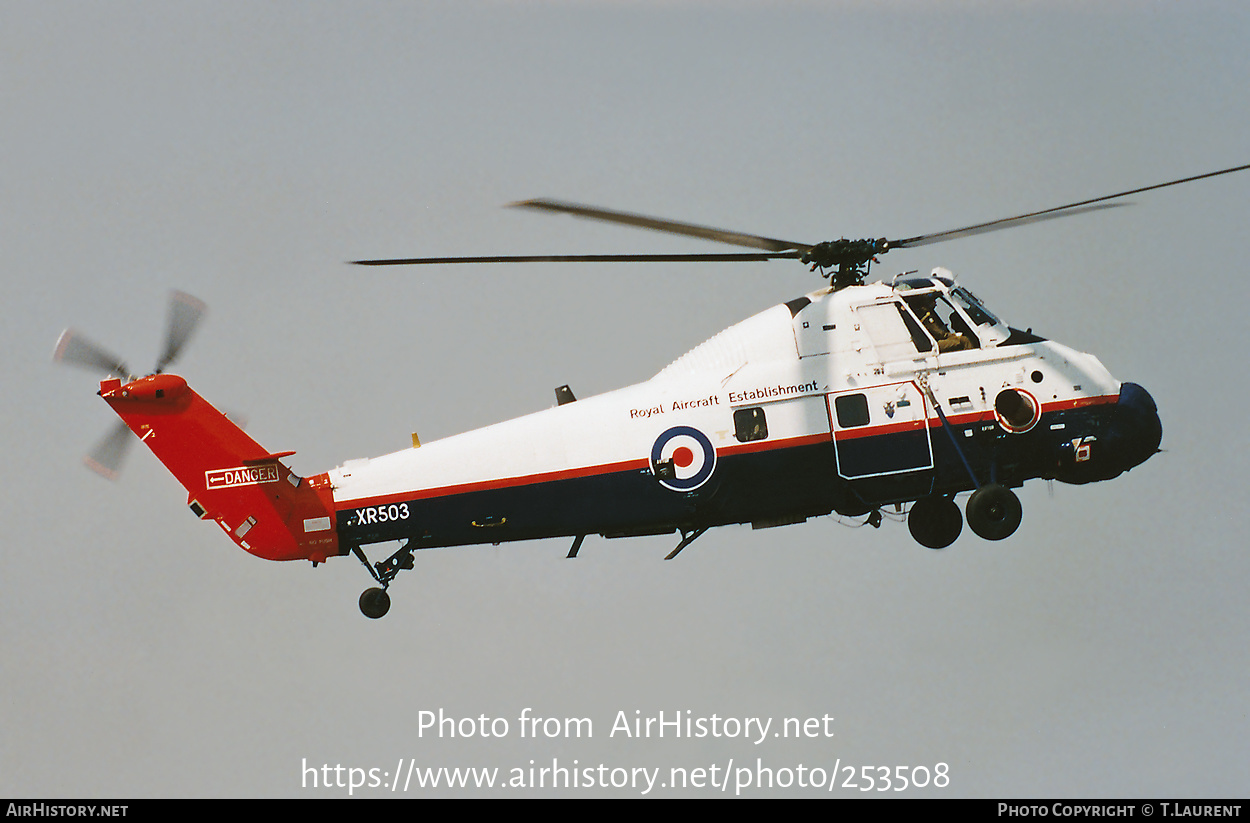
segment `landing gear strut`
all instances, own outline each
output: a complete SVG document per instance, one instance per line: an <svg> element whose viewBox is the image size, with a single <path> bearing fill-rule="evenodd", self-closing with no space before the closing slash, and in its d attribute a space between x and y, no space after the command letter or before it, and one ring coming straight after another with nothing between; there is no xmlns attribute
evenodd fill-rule
<svg viewBox="0 0 1250 823"><path fill-rule="evenodd" d="M974 533L987 540L1002 540L1014 533L1021 522L1022 508L1018 498L1011 490L995 482L981 484L935 396L922 376L921 383L970 478L975 489L966 506L967 521ZM954 541L959 532L959 525L951 526L950 509L940 514L938 502L921 506L934 497L916 502L908 519L910 530L917 541L931 548L942 548ZM955 530L948 542L935 545L925 540L932 539L938 543L945 535L942 524ZM921 518L916 518L917 510L921 511ZM995 476L991 467L991 482ZM953 513L958 519L958 509Z"/></svg>
<svg viewBox="0 0 1250 823"><path fill-rule="evenodd" d="M390 599L387 590L390 583L401 570L412 569L414 565L414 557L406 542L387 560L375 563L371 566L362 550L357 546L352 547L352 551L381 586L366 589L359 598L359 606L363 614L370 619L382 618L390 609Z"/></svg>
<svg viewBox="0 0 1250 823"><path fill-rule="evenodd" d="M935 495L917 501L910 509L907 519L909 531L917 542L930 549L942 549L952 544L959 536L962 530L963 520L958 507L951 498Z"/></svg>

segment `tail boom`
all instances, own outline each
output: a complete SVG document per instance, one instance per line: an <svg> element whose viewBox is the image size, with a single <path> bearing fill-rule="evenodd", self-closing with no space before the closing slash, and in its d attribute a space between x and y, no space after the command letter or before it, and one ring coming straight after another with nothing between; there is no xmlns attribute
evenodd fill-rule
<svg viewBox="0 0 1250 823"><path fill-rule="evenodd" d="M236 544L253 555L272 560L309 560L319 563L340 553L330 481L325 473L307 479L297 476L280 460L295 452L270 453L188 386L183 378L169 374L155 374L124 384L114 377L101 382L99 394L188 491L188 505L199 518L217 522Z"/></svg>

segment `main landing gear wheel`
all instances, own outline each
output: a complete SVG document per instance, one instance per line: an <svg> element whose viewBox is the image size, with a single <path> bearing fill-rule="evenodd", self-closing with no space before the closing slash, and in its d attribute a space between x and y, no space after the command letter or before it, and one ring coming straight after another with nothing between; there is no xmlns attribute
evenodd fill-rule
<svg viewBox="0 0 1250 823"><path fill-rule="evenodd" d="M958 507L951 498L932 496L919 500L913 504L908 514L907 522L910 533L917 542L930 549L942 549L952 544L959 536L962 530L963 519Z"/></svg>
<svg viewBox="0 0 1250 823"><path fill-rule="evenodd" d="M966 513L969 526L979 536L988 540L1002 540L1013 534L1020 524L1022 516L1022 507L1016 495L1011 490L996 483L990 483L976 490L967 502Z"/></svg>
<svg viewBox="0 0 1250 823"><path fill-rule="evenodd" d="M360 609L365 616L372 619L382 618L388 611L390 607L390 600L388 592L381 588L374 587L364 591L360 597L359 602Z"/></svg>

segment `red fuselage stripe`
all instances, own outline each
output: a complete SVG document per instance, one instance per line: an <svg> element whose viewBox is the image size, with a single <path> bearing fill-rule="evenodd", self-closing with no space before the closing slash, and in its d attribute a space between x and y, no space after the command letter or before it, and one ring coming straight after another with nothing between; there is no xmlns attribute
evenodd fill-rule
<svg viewBox="0 0 1250 823"><path fill-rule="evenodd" d="M907 421L907 422L868 426L837 430L834 434L836 440L842 441L871 436L885 435L914 430L923 427L923 421ZM1113 404L1119 401L1118 394L1049 402L1042 405L1042 414L1100 405ZM995 422L995 414L993 409L975 412L946 414L947 421L952 425L964 425L977 422ZM941 428L941 419L934 415L927 419L928 427L934 429Z"/></svg>
<svg viewBox="0 0 1250 823"><path fill-rule="evenodd" d="M430 488L408 490L390 494L335 501L335 511L346 511L357 508L521 486L628 471L649 469L649 460L642 458L619 462ZM801 447L831 442L830 434L824 432L789 438L731 445L718 450L718 455L727 456ZM840 440L891 434L924 428L925 421L910 421L902 423L871 426L834 432L834 437ZM1096 397L1080 398L1043 404L1043 413L1118 402L1118 395L1105 395ZM989 410L969 413L946 415L952 425L994 420L994 411ZM930 428L939 428L942 422L934 416L926 420Z"/></svg>

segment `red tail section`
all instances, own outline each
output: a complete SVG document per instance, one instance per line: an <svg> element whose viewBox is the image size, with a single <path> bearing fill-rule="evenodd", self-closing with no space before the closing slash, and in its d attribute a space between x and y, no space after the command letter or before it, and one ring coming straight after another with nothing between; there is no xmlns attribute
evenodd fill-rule
<svg viewBox="0 0 1250 823"><path fill-rule="evenodd" d="M158 373L123 385L119 379L104 380L99 393L188 491L188 503L199 518L215 520L238 545L254 555L272 560L308 559L318 563L339 554L332 494L326 473L308 479L296 477L279 459L294 452L269 453L187 385L182 377Z"/></svg>

